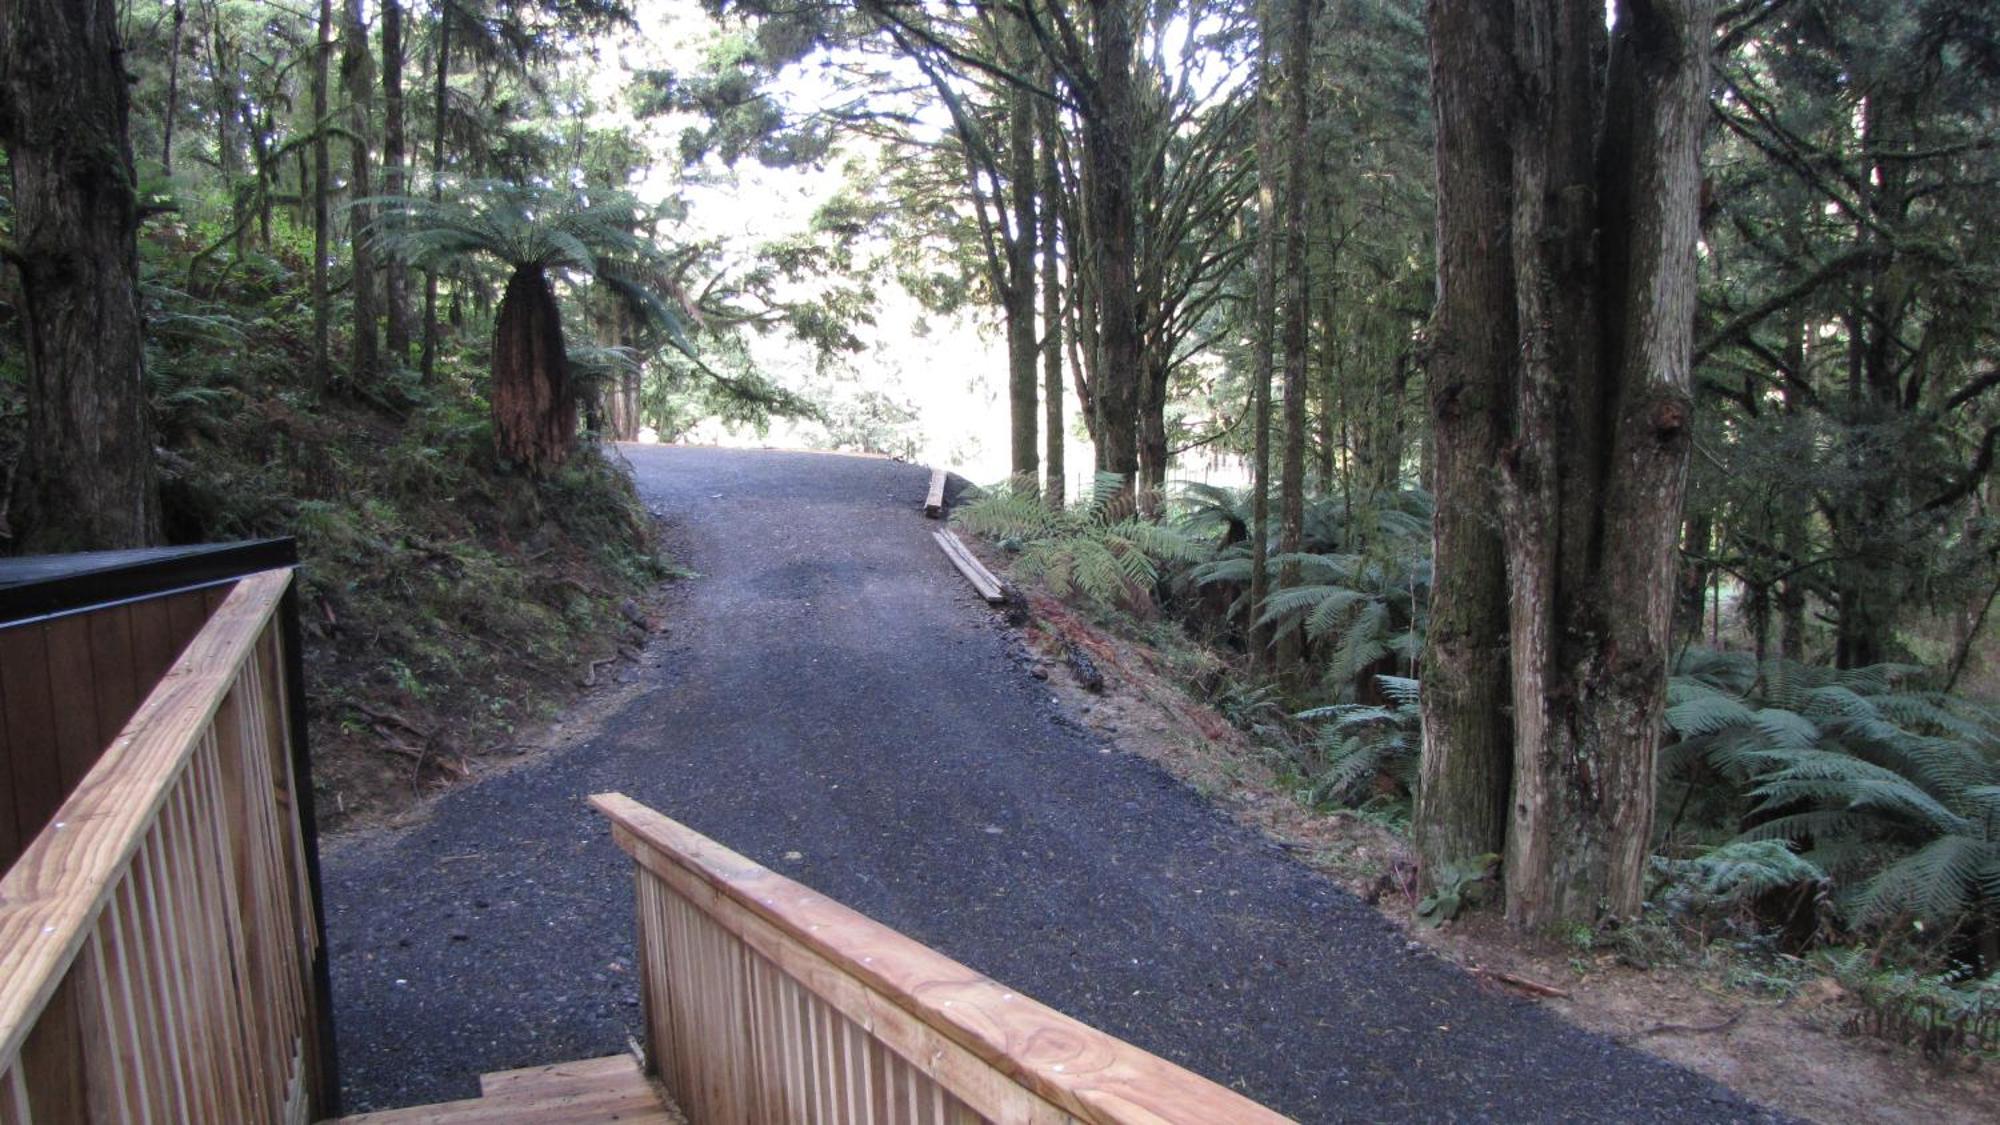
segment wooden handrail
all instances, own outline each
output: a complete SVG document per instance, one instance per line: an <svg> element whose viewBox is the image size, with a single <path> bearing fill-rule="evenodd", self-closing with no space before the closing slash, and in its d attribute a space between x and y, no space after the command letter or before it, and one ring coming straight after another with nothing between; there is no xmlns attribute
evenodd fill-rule
<svg viewBox="0 0 2000 1125"><path fill-rule="evenodd" d="M1106 1125L1183 1122L1277 1123L1288 1119L1206 1079L1030 999L865 916L764 867L619 793L591 797L641 871L641 960L649 1028L655 1039L673 1037L656 1005L677 1003L733 1006L734 1012L705 1011L697 1036L742 1039L713 1049L748 1057L705 1059L720 1074L662 1075L693 1119L796 1120L798 1105L834 1105L834 1120L902 1120L894 1095L882 1094L884 1067L863 1049L837 1045L854 1033L865 1035L937 1084L950 1099L942 1120L1080 1121ZM705 951L706 963L660 946L677 932L690 946L712 945L686 916L656 910L661 893L684 902L743 946L743 966ZM732 975L743 982L655 980L675 971ZM686 1063L654 1057L653 1065L672 1069ZM774 971L789 980L775 988L765 981ZM760 1019L786 1025L776 1029L755 1027ZM812 1002L792 996L801 988Z"/></svg>
<svg viewBox="0 0 2000 1125"><path fill-rule="evenodd" d="M59 810L0 882L0 1115L58 1107L64 1118L89 1112L94 1119L279 1119L304 1113L301 1064L314 1034L308 966L315 942L309 901L286 742L286 700L276 616L292 572L275 569L241 578Z"/></svg>

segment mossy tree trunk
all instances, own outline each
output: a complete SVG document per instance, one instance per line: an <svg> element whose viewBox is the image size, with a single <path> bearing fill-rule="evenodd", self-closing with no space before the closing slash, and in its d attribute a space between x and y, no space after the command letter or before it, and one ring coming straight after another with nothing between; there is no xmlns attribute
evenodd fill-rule
<svg viewBox="0 0 2000 1125"><path fill-rule="evenodd" d="M538 473L563 463L575 446L577 423L577 398L569 376L559 309L546 271L539 265L518 266L508 281L495 321L491 403L496 449L500 457Z"/></svg>
<svg viewBox="0 0 2000 1125"><path fill-rule="evenodd" d="M1413 829L1427 880L1451 865L1503 851L1514 743L1506 709L1509 691L1505 549L1497 519L1496 471L1509 419L1515 317L1512 278L1503 250L1511 160L1506 139L1508 93L1497 77L1511 72L1506 9L1475 0L1433 3L1431 14L1433 101L1437 132L1437 296L1428 369L1431 457L1427 482L1439 499L1433 523L1433 592L1423 663L1421 772Z"/></svg>
<svg viewBox="0 0 2000 1125"><path fill-rule="evenodd" d="M80 550L139 546L158 541L160 516L143 374L142 319L137 297L139 211L128 131L128 87L118 30L118 6L109 0L8 0L0 5L0 130L11 168L13 213L7 257L19 273L27 368L28 446L18 546L31 550Z"/></svg>

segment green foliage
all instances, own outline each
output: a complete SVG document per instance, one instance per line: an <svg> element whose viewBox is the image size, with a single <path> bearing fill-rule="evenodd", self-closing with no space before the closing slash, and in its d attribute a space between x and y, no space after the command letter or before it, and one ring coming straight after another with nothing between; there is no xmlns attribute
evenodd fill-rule
<svg viewBox="0 0 2000 1125"><path fill-rule="evenodd" d="M1887 665L1839 672L1775 660L1757 668L1735 658L1704 654L1670 684L1667 722L1677 740L1662 753L1662 782L1686 787L1682 797L1720 780L1743 824L1742 841L1789 841L1841 885L1836 904L1850 925L1871 928L1911 917L1935 927L1996 924L2000 916L2000 723L1990 710L1953 696L1905 688L1910 669Z"/></svg>
<svg viewBox="0 0 2000 1125"><path fill-rule="evenodd" d="M1345 704L1309 709L1296 715L1299 720L1316 724L1314 742L1324 764L1311 784L1310 796L1313 804L1361 805L1378 792L1384 779L1393 784L1403 801L1415 793L1422 740L1418 682L1414 679L1384 675L1375 677L1387 702L1380 704Z"/></svg>
<svg viewBox="0 0 2000 1125"><path fill-rule="evenodd" d="M1864 949L1829 954L1828 961L1838 980L1858 1000L1863 1010L1849 1020L1844 1030L1921 1048L1927 1056L1938 1058L1955 1053L1991 1059L2000 1052L2000 971L1977 977L1960 967L1941 973L1927 973L1905 966L1879 966Z"/></svg>
<svg viewBox="0 0 2000 1125"><path fill-rule="evenodd" d="M1418 902L1415 913L1418 923L1428 928L1437 928L1456 918L1466 909L1480 905L1498 888L1496 877L1500 856L1491 852L1476 857L1443 865L1441 869L1431 873L1433 889Z"/></svg>
<svg viewBox="0 0 2000 1125"><path fill-rule="evenodd" d="M1146 520L1135 513L1118 474L1099 473L1089 503L1058 509L1045 504L1034 487L999 486L953 514L953 521L973 533L995 540L1018 554L1011 568L1022 577L1041 581L1058 597L1078 596L1101 605L1138 606L1151 603L1165 564L1195 562L1206 555L1205 547L1173 528Z"/></svg>
<svg viewBox="0 0 2000 1125"><path fill-rule="evenodd" d="M1377 663L1394 656L1404 670L1413 670L1422 648L1429 591L1429 495L1408 490L1351 503L1338 498L1316 498L1306 507L1304 551L1267 555L1271 591L1254 625L1271 627L1273 637L1293 629L1302 629L1325 684L1338 696L1349 700ZM1249 524L1249 502L1243 494L1206 485L1187 488L1182 526L1190 535L1223 533L1226 539ZM1251 564L1250 544L1237 542L1191 572L1196 585L1232 584L1246 591L1229 607L1232 618L1246 613ZM1298 575L1294 585L1280 585L1288 569Z"/></svg>

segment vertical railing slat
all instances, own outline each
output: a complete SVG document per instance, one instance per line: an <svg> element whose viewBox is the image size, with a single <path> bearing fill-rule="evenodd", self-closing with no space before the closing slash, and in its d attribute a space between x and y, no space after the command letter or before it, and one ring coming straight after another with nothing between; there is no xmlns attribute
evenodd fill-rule
<svg viewBox="0 0 2000 1125"><path fill-rule="evenodd" d="M0 893L0 1125L34 1121L225 1122L304 1121L309 1107L307 1054L319 1029L310 979L317 936L290 743L289 708L277 613L290 573L276 570L238 581L60 810L50 828L23 848ZM186 606L135 606L129 628L169 624Z"/></svg>

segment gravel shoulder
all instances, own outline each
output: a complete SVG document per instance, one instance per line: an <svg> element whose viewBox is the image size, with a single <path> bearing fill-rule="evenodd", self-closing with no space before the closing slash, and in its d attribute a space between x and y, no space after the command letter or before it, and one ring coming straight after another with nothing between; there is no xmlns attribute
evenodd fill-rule
<svg viewBox="0 0 2000 1125"><path fill-rule="evenodd" d="M632 446L625 448L649 505L668 516L674 557L701 575L670 594L669 625L619 706L565 746L439 798L415 826L334 840L324 863L341 1065L349 1112L471 1096L483 1071L600 1055L622 1049L640 1023L631 952L632 876L584 797L617 789L1034 997L1304 1120L1761 1120L1770 1116L1712 1081L1563 1023L1528 1001L1493 993L1409 941L1373 909L1222 814L1150 761L1116 751L1074 720L1022 663L1016 636L970 594L931 541L919 508L928 478L923 467L832 455Z"/></svg>

